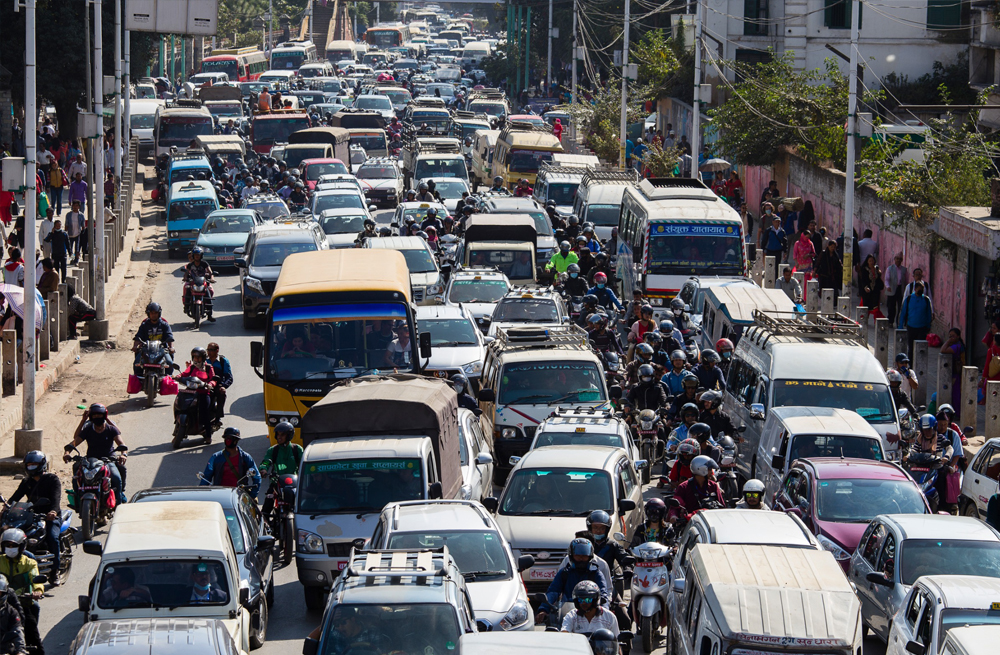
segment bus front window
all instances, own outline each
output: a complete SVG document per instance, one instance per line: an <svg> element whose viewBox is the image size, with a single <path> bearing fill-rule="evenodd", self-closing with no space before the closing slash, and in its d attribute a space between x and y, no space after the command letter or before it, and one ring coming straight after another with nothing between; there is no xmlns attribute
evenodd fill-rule
<svg viewBox="0 0 1000 655"><path fill-rule="evenodd" d="M729 226L695 225L662 225L652 224L650 228L649 248L647 272L651 274L699 274L740 275L743 267L741 236L738 228Z"/></svg>

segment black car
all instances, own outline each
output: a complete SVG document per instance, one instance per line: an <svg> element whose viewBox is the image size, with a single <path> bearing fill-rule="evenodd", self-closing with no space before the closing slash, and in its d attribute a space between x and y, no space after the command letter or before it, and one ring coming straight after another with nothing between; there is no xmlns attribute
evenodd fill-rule
<svg viewBox="0 0 1000 655"><path fill-rule="evenodd" d="M138 492L132 497L131 502L182 501L216 501L222 506L239 563L241 584L249 584L252 625L259 626L250 633L251 648L259 648L266 639L268 613L274 601L273 560L273 548L257 548L259 537L271 535L268 526L254 498L241 488L210 486L190 487L169 487L143 490Z"/></svg>

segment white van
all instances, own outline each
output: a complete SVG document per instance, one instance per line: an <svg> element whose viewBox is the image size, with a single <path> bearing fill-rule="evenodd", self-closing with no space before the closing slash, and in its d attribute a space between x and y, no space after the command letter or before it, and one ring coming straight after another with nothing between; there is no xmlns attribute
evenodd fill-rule
<svg viewBox="0 0 1000 655"><path fill-rule="evenodd" d="M269 90L273 91L276 88L286 90L290 88L292 83L298 74L293 70L268 70L259 77L258 82L269 85Z"/></svg>
<svg viewBox="0 0 1000 655"><path fill-rule="evenodd" d="M747 426L742 442L738 443L737 472L743 480L757 477L762 468L758 452L768 412L777 407L818 406L853 410L868 422L883 438L883 447L888 459L898 458L898 443L888 443L887 434L899 434L898 415L883 368L868 348L863 328L853 321L840 315L801 314L756 311L754 325L746 329L735 349L729 368L724 396L724 410L737 422Z"/></svg>
<svg viewBox="0 0 1000 655"><path fill-rule="evenodd" d="M488 43L475 41L466 44L462 52L462 58L471 60L475 64L479 64L480 62L491 54L491 49Z"/></svg>
<svg viewBox="0 0 1000 655"><path fill-rule="evenodd" d="M151 154L155 147L154 134L155 116L158 107L165 106L165 101L158 99L130 99L130 130L133 136L138 137L139 155Z"/></svg>
<svg viewBox="0 0 1000 655"><path fill-rule="evenodd" d="M772 546L699 544L692 550L683 578L672 582L673 593L679 594L676 611L671 615L667 651L679 655L707 655L725 653L733 655L793 654L807 652L819 655L851 655L862 652L862 627L859 602L836 560L827 551Z"/></svg>
<svg viewBox="0 0 1000 655"><path fill-rule="evenodd" d="M618 226L622 200L626 188L638 183L638 174L632 170L622 171L602 169L591 169L584 174L578 188L571 212L577 216L581 222L590 222L594 224L596 233L599 239L606 240L610 238L612 229Z"/></svg>
<svg viewBox="0 0 1000 655"><path fill-rule="evenodd" d="M694 298L690 304L692 308L692 315L700 314L701 337L701 349L715 349L715 343L724 338L731 340L735 346L739 341L745 329L753 324L755 311L759 311L790 313L795 311L795 305L783 291L775 289L763 289L750 280L725 280L714 278L706 278L698 281L700 298Z"/></svg>
<svg viewBox="0 0 1000 655"><path fill-rule="evenodd" d="M117 508L104 545L97 541L84 542L84 552L100 556L100 564L94 578L89 596L80 596L80 608L88 621L168 618L173 619L219 619L223 624L241 651L250 651L250 634L258 629L251 621L249 587L240 587L239 567L223 509L219 503L208 501L161 501L163 502L122 504ZM192 602L195 584L211 585L205 601ZM124 600L116 590L123 584L133 586L134 592ZM254 548L272 548L275 539L267 535Z"/></svg>

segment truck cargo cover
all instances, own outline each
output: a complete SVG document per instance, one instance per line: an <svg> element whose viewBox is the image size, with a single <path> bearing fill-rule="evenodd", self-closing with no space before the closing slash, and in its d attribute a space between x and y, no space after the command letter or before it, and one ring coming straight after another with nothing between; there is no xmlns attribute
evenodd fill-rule
<svg viewBox="0 0 1000 655"><path fill-rule="evenodd" d="M535 245L537 235L533 218L527 214L494 214L477 214L469 218L466 226L465 239L467 244L482 241L524 241Z"/></svg>
<svg viewBox="0 0 1000 655"><path fill-rule="evenodd" d="M315 440L363 436L389 436L424 435L431 438L440 469L443 497L447 499L458 497L462 485L456 392L447 381L415 375L399 374L388 376L367 376L351 380L333 389L303 416L300 426L301 436L304 447Z"/></svg>

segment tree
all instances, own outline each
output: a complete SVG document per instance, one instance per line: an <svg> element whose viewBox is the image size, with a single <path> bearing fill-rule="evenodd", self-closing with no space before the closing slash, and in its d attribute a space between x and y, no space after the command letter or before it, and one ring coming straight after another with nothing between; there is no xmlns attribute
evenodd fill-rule
<svg viewBox="0 0 1000 655"><path fill-rule="evenodd" d="M621 105L620 80L613 80L605 88L599 89L595 95L576 105L570 110L573 114L573 119L579 127L577 132L584 135L584 143L601 159L609 162L618 163L620 155L620 143L619 136ZM641 105L634 92L630 90L628 97L632 100L627 108L627 124L643 121Z"/></svg>
<svg viewBox="0 0 1000 655"><path fill-rule="evenodd" d="M673 76L681 66L681 59L684 55L683 43L675 44L674 40L668 38L660 31L649 31L630 50L630 60L638 66L637 92L640 97L655 101L666 94L673 81Z"/></svg>

